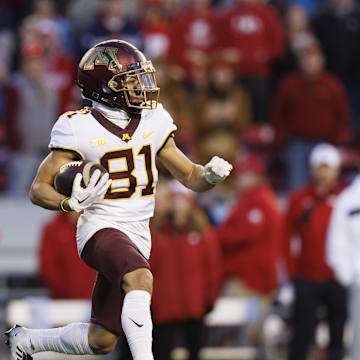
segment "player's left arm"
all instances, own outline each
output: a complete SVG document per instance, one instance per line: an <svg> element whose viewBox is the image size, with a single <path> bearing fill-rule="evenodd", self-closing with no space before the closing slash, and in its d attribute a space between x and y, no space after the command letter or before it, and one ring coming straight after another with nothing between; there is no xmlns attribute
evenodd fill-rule
<svg viewBox="0 0 360 360"><path fill-rule="evenodd" d="M216 156L211 159L211 161L204 166L194 163L177 147L173 138L169 138L169 139L158 155L163 164L178 181L188 188L194 191L201 192L209 190L218 183L224 180L230 173L233 166L226 161Z"/></svg>

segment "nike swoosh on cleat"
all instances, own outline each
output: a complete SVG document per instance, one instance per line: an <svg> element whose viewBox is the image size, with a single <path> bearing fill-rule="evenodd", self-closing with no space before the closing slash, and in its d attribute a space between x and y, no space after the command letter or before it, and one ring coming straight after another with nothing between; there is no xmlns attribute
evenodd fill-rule
<svg viewBox="0 0 360 360"><path fill-rule="evenodd" d="M133 320L134 319L129 318L135 325L139 327L143 327L144 324L139 324Z"/></svg>

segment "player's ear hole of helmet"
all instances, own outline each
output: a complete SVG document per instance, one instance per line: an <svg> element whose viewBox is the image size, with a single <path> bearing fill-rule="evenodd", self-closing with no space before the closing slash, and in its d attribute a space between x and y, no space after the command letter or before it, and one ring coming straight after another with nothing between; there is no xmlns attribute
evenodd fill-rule
<svg viewBox="0 0 360 360"><path fill-rule="evenodd" d="M102 91L106 94L111 94L112 90L107 86L103 84L102 85Z"/></svg>

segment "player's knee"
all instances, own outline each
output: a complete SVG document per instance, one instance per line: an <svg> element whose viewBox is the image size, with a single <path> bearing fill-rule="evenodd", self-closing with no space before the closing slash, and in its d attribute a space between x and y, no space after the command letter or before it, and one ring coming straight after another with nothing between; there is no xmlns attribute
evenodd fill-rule
<svg viewBox="0 0 360 360"><path fill-rule="evenodd" d="M93 352L97 355L103 354L107 354L113 351L115 347L116 343L116 341L107 339L100 338L93 338L90 340L89 338L89 345Z"/></svg>
<svg viewBox="0 0 360 360"><path fill-rule="evenodd" d="M137 290L144 290L152 294L153 284L153 277L149 269L143 268L141 268L126 274L123 279L123 288L126 293L130 291Z"/></svg>
<svg viewBox="0 0 360 360"><path fill-rule="evenodd" d="M109 353L113 351L116 345L117 339L117 337L111 333L106 331L98 331L98 329L93 329L93 331L92 331L91 327L88 335L88 339L89 345L92 350L96 355L105 354Z"/></svg>

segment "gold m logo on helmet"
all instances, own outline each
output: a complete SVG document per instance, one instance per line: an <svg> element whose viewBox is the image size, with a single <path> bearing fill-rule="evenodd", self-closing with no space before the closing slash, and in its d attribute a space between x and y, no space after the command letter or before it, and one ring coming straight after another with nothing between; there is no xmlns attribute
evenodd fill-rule
<svg viewBox="0 0 360 360"><path fill-rule="evenodd" d="M89 51L89 56L84 65L84 70L94 70L94 65L102 65L107 66L108 70L118 72L122 72L122 65L118 61L116 55L118 49L111 47L106 48L100 47L98 48L90 49L94 51Z"/></svg>

